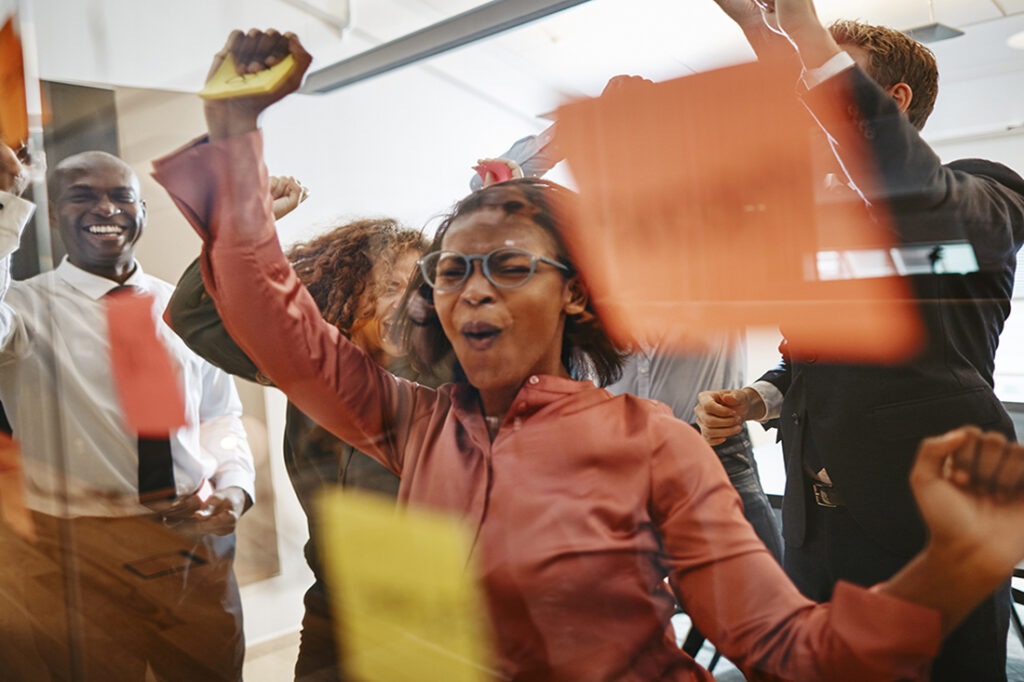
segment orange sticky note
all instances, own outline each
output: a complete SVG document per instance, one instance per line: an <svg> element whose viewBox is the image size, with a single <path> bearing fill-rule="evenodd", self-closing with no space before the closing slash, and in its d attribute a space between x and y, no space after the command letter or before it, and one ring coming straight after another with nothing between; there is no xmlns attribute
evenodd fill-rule
<svg viewBox="0 0 1024 682"><path fill-rule="evenodd" d="M110 346L110 353L113 376L123 408L127 427L145 437L166 437L167 433L186 424L184 402L173 362L167 350L158 337L152 311L153 299L151 295L125 292L105 297Z"/></svg>
<svg viewBox="0 0 1024 682"><path fill-rule="evenodd" d="M28 120L26 104L23 59L21 41L15 30L13 17L7 19L0 31L0 138L7 146L16 149L28 138Z"/></svg>
<svg viewBox="0 0 1024 682"><path fill-rule="evenodd" d="M856 194L839 200L823 196L825 173L813 163L815 144L823 144L823 134L794 95L793 76L757 62L655 84L629 83L599 98L570 103L558 111L557 144L565 153L580 193L577 215L566 236L568 244L588 283L595 303L613 339L624 344L638 338L669 338L699 344L702 338L751 325L781 325L793 351L844 360L891 362L907 357L921 344L922 328L907 281L895 276L828 278L821 273L821 254L855 251L886 254L893 245L885 214L869 215ZM867 154L853 152L852 163L872 163Z"/></svg>

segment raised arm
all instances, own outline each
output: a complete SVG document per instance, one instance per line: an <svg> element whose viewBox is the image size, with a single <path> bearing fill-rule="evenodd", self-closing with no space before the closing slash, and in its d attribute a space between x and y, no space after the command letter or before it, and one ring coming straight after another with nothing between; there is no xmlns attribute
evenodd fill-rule
<svg viewBox="0 0 1024 682"><path fill-rule="evenodd" d="M968 427L922 442L910 481L931 536L926 549L891 579L868 590L840 582L830 603L816 605L802 597L763 548L755 545L753 532L742 524L741 504L707 454L695 457L697 446L678 434L657 446L652 483L653 511L663 537L671 579L694 622L723 653L743 668L750 679L848 680L916 678L925 671L941 640L973 607L1005 581L1024 554L1024 446L1007 442L1003 436Z"/></svg>
<svg viewBox="0 0 1024 682"><path fill-rule="evenodd" d="M1003 165L973 160L944 166L889 93L852 62L817 18L813 0L758 0L766 6L765 16L785 34L808 73L830 64L838 64L839 72L812 86L804 101L834 142L833 148L851 179L869 202L887 204L892 208L900 240L907 242L970 241L981 269L1004 268L1024 239L1024 179Z"/></svg>
<svg viewBox="0 0 1024 682"><path fill-rule="evenodd" d="M11 255L18 247L22 231L34 212L34 204L20 197L28 186L28 172L10 148L0 142L0 349L0 360L17 355L25 350L27 339L24 328L17 315L3 300L11 283Z"/></svg>
<svg viewBox="0 0 1024 682"><path fill-rule="evenodd" d="M155 176L206 242L200 264L207 292L215 302L228 332L268 379L285 392L298 408L343 440L377 458L393 470L401 471L404 446L411 428L436 405L436 392L396 378L382 369L321 318L319 310L285 258L275 233L267 173L262 158L262 138L256 126L261 111L297 88L311 59L294 35L251 31L247 36L235 31L214 61L214 71L229 52L244 69L271 66L290 54L295 60L295 68L271 93L236 99L206 101L209 141L193 144L155 163Z"/></svg>
<svg viewBox="0 0 1024 682"><path fill-rule="evenodd" d="M230 374L263 384L271 383L241 349L227 331L212 299L206 290L200 270L200 259L196 258L186 269L181 276L165 311L164 320L192 351L218 368ZM292 211L308 197L308 190L293 177L270 177L270 188L274 219L279 220Z"/></svg>

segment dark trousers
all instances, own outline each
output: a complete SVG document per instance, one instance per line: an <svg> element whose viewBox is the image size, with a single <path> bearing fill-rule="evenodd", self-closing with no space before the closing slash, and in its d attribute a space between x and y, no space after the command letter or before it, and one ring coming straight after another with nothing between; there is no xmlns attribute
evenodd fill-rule
<svg viewBox="0 0 1024 682"><path fill-rule="evenodd" d="M870 586L889 578L907 564L911 558L894 554L871 540L844 508L824 508L808 499L806 539L802 547L785 546L783 567L803 594L818 602L830 600L836 580L843 580L864 586ZM1010 603L1008 583L977 607L946 639L932 667L931 682L1006 682L1006 648Z"/></svg>
<svg viewBox="0 0 1024 682"><path fill-rule="evenodd" d="M0 669L5 679L116 682L143 682L148 666L158 680L240 681L244 648L239 594L232 569L234 536L187 536L165 527L157 517L60 519L33 513L38 540L30 543L0 526L0 605L6 613L0 620Z"/></svg>
<svg viewBox="0 0 1024 682"><path fill-rule="evenodd" d="M302 622L299 652L295 667L295 682L337 682L343 679L328 599L324 584L318 579L307 591L304 596L305 611Z"/></svg>

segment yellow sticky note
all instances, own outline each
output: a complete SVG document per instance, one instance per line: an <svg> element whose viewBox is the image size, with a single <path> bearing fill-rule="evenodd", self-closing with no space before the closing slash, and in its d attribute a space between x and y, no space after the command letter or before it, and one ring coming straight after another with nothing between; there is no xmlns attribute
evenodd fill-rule
<svg viewBox="0 0 1024 682"><path fill-rule="evenodd" d="M471 546L469 532L452 517L434 511L396 508L394 500L363 493L329 490L320 499L321 526L320 551L324 559L325 572L343 665L350 678L364 682L481 682L492 679L486 642L490 642L479 591L466 560Z"/></svg>
<svg viewBox="0 0 1024 682"><path fill-rule="evenodd" d="M207 82L205 86L199 93L200 97L206 99L217 99L247 96L270 93L288 75L295 63L294 59L290 54L274 66L252 74L237 74L234 58L229 54L224 60L218 70Z"/></svg>

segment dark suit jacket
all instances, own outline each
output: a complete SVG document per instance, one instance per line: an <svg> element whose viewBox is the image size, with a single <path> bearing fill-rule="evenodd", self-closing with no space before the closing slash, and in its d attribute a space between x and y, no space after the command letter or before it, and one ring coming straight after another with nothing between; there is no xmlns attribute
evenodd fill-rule
<svg viewBox="0 0 1024 682"><path fill-rule="evenodd" d="M962 160L944 166L896 107L890 97L857 67L822 84L806 95L806 103L836 140L839 159L850 144L866 145L875 154L878 176L853 179L874 207L888 206L895 223L897 243L931 242L968 239L974 248L980 271L966 275L920 275L911 277L928 337L920 354L900 366L870 366L832 363L818 357L790 357L784 340L782 364L762 377L779 388L785 397L778 425L786 460L787 480L783 509L784 535L789 546L800 546L804 541L807 492L801 459L809 440L853 517L876 541L907 558L919 550L925 541L925 530L910 490L908 476L920 439L971 423L1013 436L1013 424L993 392L994 353L1010 306L1017 251L1024 239L1024 179L1003 165L981 160ZM849 106L841 108L855 125L839 126L821 113L820 98L849 98ZM834 129L851 128L858 139L844 139Z"/></svg>

